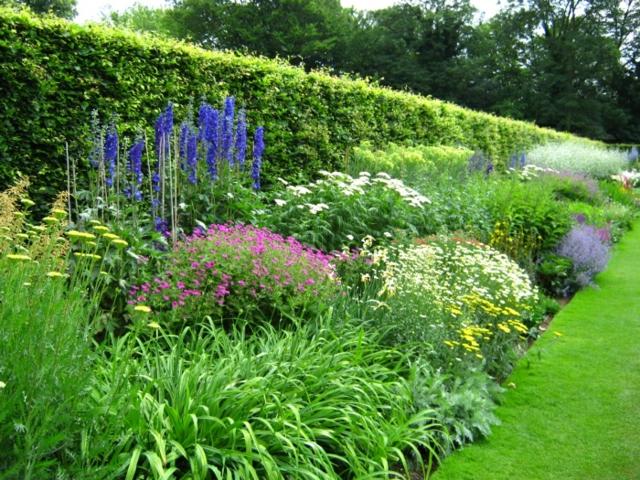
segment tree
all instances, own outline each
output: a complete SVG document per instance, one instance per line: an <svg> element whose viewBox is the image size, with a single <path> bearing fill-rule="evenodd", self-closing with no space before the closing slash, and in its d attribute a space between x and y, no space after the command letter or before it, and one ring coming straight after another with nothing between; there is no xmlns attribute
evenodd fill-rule
<svg viewBox="0 0 640 480"><path fill-rule="evenodd" d="M60 17L68 19L73 19L76 15L76 0L0 0L0 5L7 6L13 6L26 7L36 13L41 14L51 13Z"/></svg>

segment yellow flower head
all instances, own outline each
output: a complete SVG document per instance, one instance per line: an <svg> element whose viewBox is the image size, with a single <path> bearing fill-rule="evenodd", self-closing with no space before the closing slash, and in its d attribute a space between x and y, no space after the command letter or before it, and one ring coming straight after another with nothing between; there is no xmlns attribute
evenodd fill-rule
<svg viewBox="0 0 640 480"><path fill-rule="evenodd" d="M102 225L95 225L97 226L93 226L93 229L98 232L108 232L109 230L110 229L106 226Z"/></svg>
<svg viewBox="0 0 640 480"><path fill-rule="evenodd" d="M101 222L97 220L93 219L88 222L91 225L101 225Z"/></svg>
<svg viewBox="0 0 640 480"><path fill-rule="evenodd" d="M143 305L137 305L134 307L134 311L145 313L149 313L151 312L151 308L149 306Z"/></svg>
<svg viewBox="0 0 640 480"><path fill-rule="evenodd" d="M149 324L148 322L148 327L155 329L160 329L160 325L156 322L150 322Z"/></svg>
<svg viewBox="0 0 640 480"><path fill-rule="evenodd" d="M46 274L47 277L52 278L66 277L67 275L63 273L56 271L51 271Z"/></svg>
<svg viewBox="0 0 640 480"><path fill-rule="evenodd" d="M8 254L6 258L10 260L21 261L30 261L32 260L30 256L23 254Z"/></svg>
<svg viewBox="0 0 640 480"><path fill-rule="evenodd" d="M94 260L98 260L102 258L100 255L95 254L91 254L79 252L74 252L74 256L78 257L79 258L88 258Z"/></svg>
<svg viewBox="0 0 640 480"><path fill-rule="evenodd" d="M19 200L23 205L27 207L31 207L35 205L35 202L27 198L23 198Z"/></svg>
<svg viewBox="0 0 640 480"><path fill-rule="evenodd" d="M15 235L15 236L20 239L25 240L29 238L29 235L23 233L19 233Z"/></svg>
<svg viewBox="0 0 640 480"><path fill-rule="evenodd" d="M67 232L66 233L67 236L73 239L86 240L93 240L97 237L96 236L92 234L87 232L83 232L75 230L72 230Z"/></svg>
<svg viewBox="0 0 640 480"><path fill-rule="evenodd" d="M59 219L55 217L50 216L46 216L41 220L45 223L51 225L58 223Z"/></svg>
<svg viewBox="0 0 640 480"><path fill-rule="evenodd" d="M117 235L112 233L103 233L102 236L103 237L109 240L115 240L121 238Z"/></svg>
<svg viewBox="0 0 640 480"><path fill-rule="evenodd" d="M65 210L59 208L55 208L51 210L51 212L56 218L60 219L66 217L67 213Z"/></svg>
<svg viewBox="0 0 640 480"><path fill-rule="evenodd" d="M123 248L127 246L128 246L128 244L125 240L121 239L118 238L111 241L112 244L119 248Z"/></svg>

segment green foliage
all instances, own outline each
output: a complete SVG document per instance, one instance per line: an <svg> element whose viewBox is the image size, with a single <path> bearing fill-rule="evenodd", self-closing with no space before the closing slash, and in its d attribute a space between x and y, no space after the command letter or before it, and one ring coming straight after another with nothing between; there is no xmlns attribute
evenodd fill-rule
<svg viewBox="0 0 640 480"><path fill-rule="evenodd" d="M425 363L418 363L415 376L412 382L416 407L420 410L432 409L437 416L437 421L443 427L444 435L441 444L448 446L447 453L460 446L487 436L491 433L491 426L501 423L494 412L496 406L495 401L502 389L493 379L484 372L471 370L465 375L451 375L435 371Z"/></svg>
<svg viewBox="0 0 640 480"><path fill-rule="evenodd" d="M307 185L289 185L271 192L273 207L260 218L259 222L278 232L295 237L306 243L326 251L340 250L344 247L358 247L363 239L370 236L388 242L396 238L430 230L429 200L418 192L404 185L402 181L391 178L386 172L372 176L367 172L363 172L357 177L338 172L321 171L322 179Z"/></svg>
<svg viewBox="0 0 640 480"><path fill-rule="evenodd" d="M420 179L431 176L438 172L446 172L451 175L464 171L467 166L468 159L473 155L473 151L463 148L444 146L402 146L391 143L387 145L382 149L374 149L371 143L364 143L354 149L350 157L347 161L347 169L351 174L355 175L364 170L372 173L385 172L397 178L401 178L414 186Z"/></svg>
<svg viewBox="0 0 640 480"><path fill-rule="evenodd" d="M368 139L379 146L389 142L413 141L426 144L457 145L483 150L498 160L505 159L515 146L528 147L545 141L568 139L572 136L524 123L466 110L460 107L435 100L373 86L364 81L335 78L322 73L310 73L273 61L199 49L183 44L148 38L95 26L83 27L57 20L35 18L25 13L17 13L5 9L0 12L0 72L3 82L0 116L5 119L0 145L0 189L12 183L19 174L28 174L39 196L52 196L66 185L65 140L73 156L83 157L87 152L91 111L96 109L106 118L116 114L123 133L132 135L151 124L168 100L174 101L177 115L181 116L192 99L204 96L214 105L231 92L239 102L246 105L249 124L263 124L267 133L264 169L265 178L296 176L300 173L311 175L322 168L331 169L339 165L350 146Z"/></svg>
<svg viewBox="0 0 640 480"><path fill-rule="evenodd" d="M86 297L83 285L75 284L68 285L64 276L48 277L48 264L17 260L1 256L0 262L0 406L0 478L9 480L18 478L29 479L55 478L59 464L69 463L79 443L80 424L91 420L84 414L81 399L87 395L91 385L92 363L88 325L93 315L93 310Z"/></svg>
<svg viewBox="0 0 640 480"><path fill-rule="evenodd" d="M578 173L597 178L604 178L623 170L628 164L627 156L625 152L603 148L603 147L572 142L563 142L537 146L528 153L528 159L531 164L564 172Z"/></svg>
<svg viewBox="0 0 640 480"><path fill-rule="evenodd" d="M406 478L411 458L415 459L421 471L420 450L433 452L435 428L434 413L428 409L411 416L412 396L410 385L398 372L398 365L405 361L404 355L393 349L380 347L375 338L357 328L324 325L318 329L307 326L293 332L280 332L267 328L255 337L248 338L239 332L231 336L211 326L185 330L176 338L161 333L147 341L139 341L133 336L126 336L105 347L98 367L92 401L98 414L86 432L88 452L78 463L82 474L98 478L98 473L135 478L228 478L301 479Z"/></svg>
<svg viewBox="0 0 640 480"><path fill-rule="evenodd" d="M552 185L541 182L522 182L514 178L494 181L488 202L495 224L489 244L508 254L531 272L540 252L553 249L568 231L571 225L571 218L566 209L561 208L555 197Z"/></svg>

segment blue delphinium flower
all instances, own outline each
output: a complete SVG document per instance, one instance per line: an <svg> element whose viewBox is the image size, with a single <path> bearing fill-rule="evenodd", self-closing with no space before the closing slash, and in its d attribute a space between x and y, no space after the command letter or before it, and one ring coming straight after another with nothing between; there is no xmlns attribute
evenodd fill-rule
<svg viewBox="0 0 640 480"><path fill-rule="evenodd" d="M520 157L520 168L524 168L526 166L527 162L527 157L525 152L523 152Z"/></svg>
<svg viewBox="0 0 640 480"><path fill-rule="evenodd" d="M510 154L509 164L509 168L515 170L517 167L518 160L518 156L517 152L511 155Z"/></svg>
<svg viewBox="0 0 640 480"><path fill-rule="evenodd" d="M223 117L222 138L222 158L226 159L229 165L233 165L233 134L235 103L235 98L232 96L228 96L225 101Z"/></svg>
<svg viewBox="0 0 640 480"><path fill-rule="evenodd" d="M211 179L216 180L218 176L217 168L218 135L219 123L219 112L208 104L204 103L200 106L199 115L199 132L198 137L205 147L203 149L208 172Z"/></svg>
<svg viewBox="0 0 640 480"><path fill-rule="evenodd" d="M189 130L186 148L186 167L188 174L188 181L192 184L197 184L197 139L198 137L196 133Z"/></svg>
<svg viewBox="0 0 640 480"><path fill-rule="evenodd" d="M253 187L256 191L260 189L260 173L262 162L262 155L263 155L265 146L264 141L264 127L261 126L256 129L254 136L253 155L253 161L251 174L253 181Z"/></svg>
<svg viewBox="0 0 640 480"><path fill-rule="evenodd" d="M118 134L115 126L111 125L107 131L104 146L104 159L106 176L105 181L107 187L111 188L114 184L116 172L116 165L118 150Z"/></svg>
<svg viewBox="0 0 640 480"><path fill-rule="evenodd" d="M169 226L166 220L165 220L160 217L156 217L155 220L155 230L163 234L166 234L169 230Z"/></svg>
<svg viewBox="0 0 640 480"><path fill-rule="evenodd" d="M134 181L130 188L128 198L131 194L137 202L142 200L142 194L140 187L143 181L142 154L145 144L144 139L139 139L129 150L128 170L133 174Z"/></svg>
<svg viewBox="0 0 640 480"><path fill-rule="evenodd" d="M185 121L181 124L179 136L179 148L180 168L185 171L186 167L185 163L186 157L187 143L189 136L190 130L188 122Z"/></svg>
<svg viewBox="0 0 640 480"><path fill-rule="evenodd" d="M635 146L633 146L628 153L628 160L631 164L632 163L638 160L639 156L638 148Z"/></svg>
<svg viewBox="0 0 640 480"><path fill-rule="evenodd" d="M236 131L235 148L235 153L236 161L239 167L243 169L245 161L247 144L247 132L246 113L243 108L239 113Z"/></svg>
<svg viewBox="0 0 640 480"><path fill-rule="evenodd" d="M488 176L494 171L494 165L492 161L490 159L485 170L485 175Z"/></svg>

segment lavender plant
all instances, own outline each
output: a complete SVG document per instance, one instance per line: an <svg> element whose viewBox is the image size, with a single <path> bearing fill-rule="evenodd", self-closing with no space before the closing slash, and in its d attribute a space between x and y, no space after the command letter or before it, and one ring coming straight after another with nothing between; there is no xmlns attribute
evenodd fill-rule
<svg viewBox="0 0 640 480"><path fill-rule="evenodd" d="M591 225L579 224L572 228L570 232L564 237L558 248L557 253L563 257L570 259L573 263L573 281L577 287L583 287L592 283L595 276L606 268L609 258L609 232L605 229L599 229Z"/></svg>

